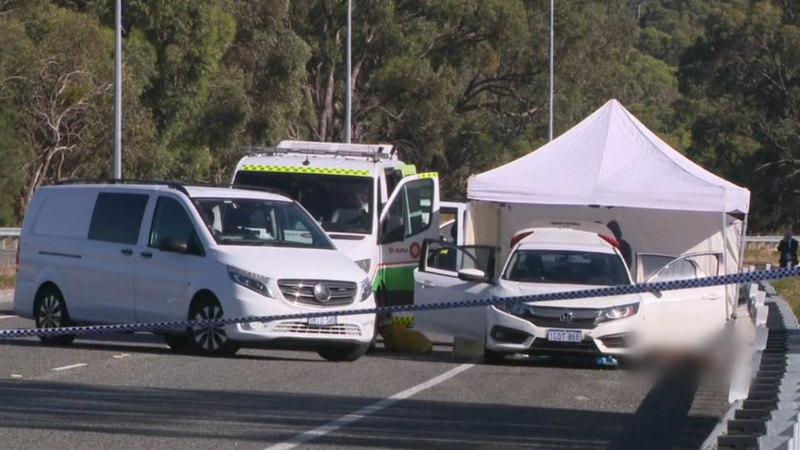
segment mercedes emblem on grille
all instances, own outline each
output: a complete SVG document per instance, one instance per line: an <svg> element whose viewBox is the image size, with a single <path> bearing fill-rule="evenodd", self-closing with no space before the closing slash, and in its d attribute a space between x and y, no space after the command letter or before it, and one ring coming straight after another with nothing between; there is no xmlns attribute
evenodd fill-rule
<svg viewBox="0 0 800 450"><path fill-rule="evenodd" d="M572 322L573 317L573 313L570 311L566 311L568 312L564 312L560 313L560 321L565 323L569 323Z"/></svg>
<svg viewBox="0 0 800 450"><path fill-rule="evenodd" d="M329 287L322 283L317 283L313 289L313 293L314 297L318 302L323 303L327 303L331 298L331 292Z"/></svg>

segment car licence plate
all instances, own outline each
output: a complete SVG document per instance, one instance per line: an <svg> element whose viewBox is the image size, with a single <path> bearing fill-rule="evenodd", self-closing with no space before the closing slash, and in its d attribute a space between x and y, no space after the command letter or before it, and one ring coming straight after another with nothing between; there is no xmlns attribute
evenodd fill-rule
<svg viewBox="0 0 800 450"><path fill-rule="evenodd" d="M322 316L320 317L308 317L308 324L311 326L329 326L337 324L337 316Z"/></svg>
<svg viewBox="0 0 800 450"><path fill-rule="evenodd" d="M547 338L549 341L562 342L582 342L582 335L581 331L569 330L548 330Z"/></svg>

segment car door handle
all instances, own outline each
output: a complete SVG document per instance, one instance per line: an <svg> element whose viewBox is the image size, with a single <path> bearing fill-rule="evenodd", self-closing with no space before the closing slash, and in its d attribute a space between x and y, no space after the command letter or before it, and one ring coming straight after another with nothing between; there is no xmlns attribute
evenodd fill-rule
<svg viewBox="0 0 800 450"><path fill-rule="evenodd" d="M151 258L152 258L153 254L150 252L141 252L141 256L148 259Z"/></svg>
<svg viewBox="0 0 800 450"><path fill-rule="evenodd" d="M703 295L702 299L707 300L715 300L720 298L721 296L718 294L708 294L704 296Z"/></svg>
<svg viewBox="0 0 800 450"><path fill-rule="evenodd" d="M121 252L124 255L129 256L133 254L133 250L131 249L122 249Z"/></svg>

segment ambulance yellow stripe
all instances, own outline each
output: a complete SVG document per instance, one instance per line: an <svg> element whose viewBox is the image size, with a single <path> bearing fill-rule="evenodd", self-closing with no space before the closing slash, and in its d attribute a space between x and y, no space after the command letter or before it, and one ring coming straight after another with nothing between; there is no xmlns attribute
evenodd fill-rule
<svg viewBox="0 0 800 450"><path fill-rule="evenodd" d="M272 172L295 173L309 173L335 175L364 176L371 177L370 171L365 170L329 168L311 167L284 166L262 165L254 165L243 165L240 170L245 171Z"/></svg>
<svg viewBox="0 0 800 450"><path fill-rule="evenodd" d="M425 173L421 173L418 175L420 179L421 178L436 178L438 177L438 173L436 172L427 172Z"/></svg>

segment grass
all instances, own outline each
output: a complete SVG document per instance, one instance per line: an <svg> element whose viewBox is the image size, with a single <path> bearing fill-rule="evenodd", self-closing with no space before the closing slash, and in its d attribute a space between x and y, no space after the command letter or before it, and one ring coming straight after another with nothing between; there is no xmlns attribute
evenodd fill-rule
<svg viewBox="0 0 800 450"><path fill-rule="evenodd" d="M0 265L0 290L9 289L13 289L15 281L15 267L12 265Z"/></svg>
<svg viewBox="0 0 800 450"><path fill-rule="evenodd" d="M770 282L775 289L787 302L790 305L796 316L800 317L800 277L794 277L775 280ZM765 263L770 263L773 267L777 267L778 256L778 252L773 249L760 247L762 248L748 248L745 252L745 265L750 264L754 265L758 268L763 268Z"/></svg>

